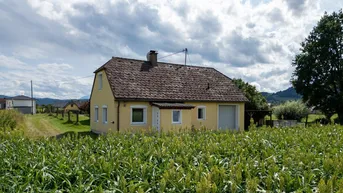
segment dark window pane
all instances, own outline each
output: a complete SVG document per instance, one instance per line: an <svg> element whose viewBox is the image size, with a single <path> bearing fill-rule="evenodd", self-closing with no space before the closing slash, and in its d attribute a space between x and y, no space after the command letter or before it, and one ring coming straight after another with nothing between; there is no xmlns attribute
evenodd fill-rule
<svg viewBox="0 0 343 193"><path fill-rule="evenodd" d="M173 122L180 122L180 111L173 111Z"/></svg>
<svg viewBox="0 0 343 193"><path fill-rule="evenodd" d="M203 115L203 110L204 109L200 108L198 110L198 119L203 119L204 118Z"/></svg>
<svg viewBox="0 0 343 193"><path fill-rule="evenodd" d="M136 109L132 109L132 122L144 122L144 118L143 113L144 113L144 109L142 109L134 108Z"/></svg>

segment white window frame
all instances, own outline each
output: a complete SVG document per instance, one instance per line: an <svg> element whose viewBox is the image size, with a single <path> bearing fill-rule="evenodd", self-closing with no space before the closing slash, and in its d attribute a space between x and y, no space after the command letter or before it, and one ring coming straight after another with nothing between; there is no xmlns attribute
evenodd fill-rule
<svg viewBox="0 0 343 193"><path fill-rule="evenodd" d="M95 116L95 120L93 121L98 122L99 120L99 109L97 105L96 105L94 109L95 111L94 112Z"/></svg>
<svg viewBox="0 0 343 193"><path fill-rule="evenodd" d="M108 110L107 105L103 105L102 108L102 120L103 124L107 124L108 122ZM105 121L104 111L106 108L106 119Z"/></svg>
<svg viewBox="0 0 343 193"><path fill-rule="evenodd" d="M132 105L134 106L130 106L130 124L133 125L146 125L147 123L147 106L143 105ZM132 117L133 113L133 109L143 109L143 122L133 122Z"/></svg>
<svg viewBox="0 0 343 193"><path fill-rule="evenodd" d="M97 75L98 83L98 90L102 90L103 84L103 74L102 73L98 73Z"/></svg>
<svg viewBox="0 0 343 193"><path fill-rule="evenodd" d="M173 110L172 111L171 116L172 124L182 124L182 110L180 109L175 109ZM180 112L179 116L180 114L179 121L178 122L174 122L173 118L173 114L175 111L179 111Z"/></svg>
<svg viewBox="0 0 343 193"><path fill-rule="evenodd" d="M197 119L200 120L206 120L206 106L198 106L197 109ZM203 109L203 118L199 118L199 109Z"/></svg>

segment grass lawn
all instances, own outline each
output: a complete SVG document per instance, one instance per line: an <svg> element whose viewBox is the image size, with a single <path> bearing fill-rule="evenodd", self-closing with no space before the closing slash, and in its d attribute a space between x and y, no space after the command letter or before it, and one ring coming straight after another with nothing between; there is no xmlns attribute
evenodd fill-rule
<svg viewBox="0 0 343 193"><path fill-rule="evenodd" d="M54 115L50 116L47 114L38 114L34 115L25 115L24 120L25 125L24 129L24 133L28 136L34 137L45 136L55 136L60 135L64 133L75 132L86 132L90 131L89 121L89 117L82 115L79 116L79 123L75 125L76 116L71 116L71 122L68 122L68 119L66 115L64 119L63 120L61 116L57 117Z"/></svg>
<svg viewBox="0 0 343 193"><path fill-rule="evenodd" d="M58 117L57 118L55 113L51 116L49 116L45 114L41 114L37 116L40 116L48 120L56 127L60 130L64 132L74 131L75 132L79 132L90 131L90 122L89 117L88 117L84 115L79 115L79 122L80 123L76 124L76 115L72 114L71 115L71 122L68 122L68 116L66 113L63 120L62 117L59 113Z"/></svg>

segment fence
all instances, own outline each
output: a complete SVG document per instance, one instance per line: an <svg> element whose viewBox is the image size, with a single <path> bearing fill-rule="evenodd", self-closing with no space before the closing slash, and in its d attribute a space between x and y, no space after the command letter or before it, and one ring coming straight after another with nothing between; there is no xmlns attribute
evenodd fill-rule
<svg viewBox="0 0 343 193"><path fill-rule="evenodd" d="M270 125L270 126L278 128L283 127L291 127L300 126L305 127L305 123L300 123L295 120L275 120L269 121L271 120L266 120L266 125Z"/></svg>

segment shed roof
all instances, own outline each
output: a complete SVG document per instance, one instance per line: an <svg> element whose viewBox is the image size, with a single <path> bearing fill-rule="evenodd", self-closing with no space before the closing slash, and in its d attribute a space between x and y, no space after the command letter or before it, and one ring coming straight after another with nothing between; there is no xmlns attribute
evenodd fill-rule
<svg viewBox="0 0 343 193"><path fill-rule="evenodd" d="M158 107L162 109L191 109L195 107L195 106L189 104L177 103L152 103L152 105Z"/></svg>

